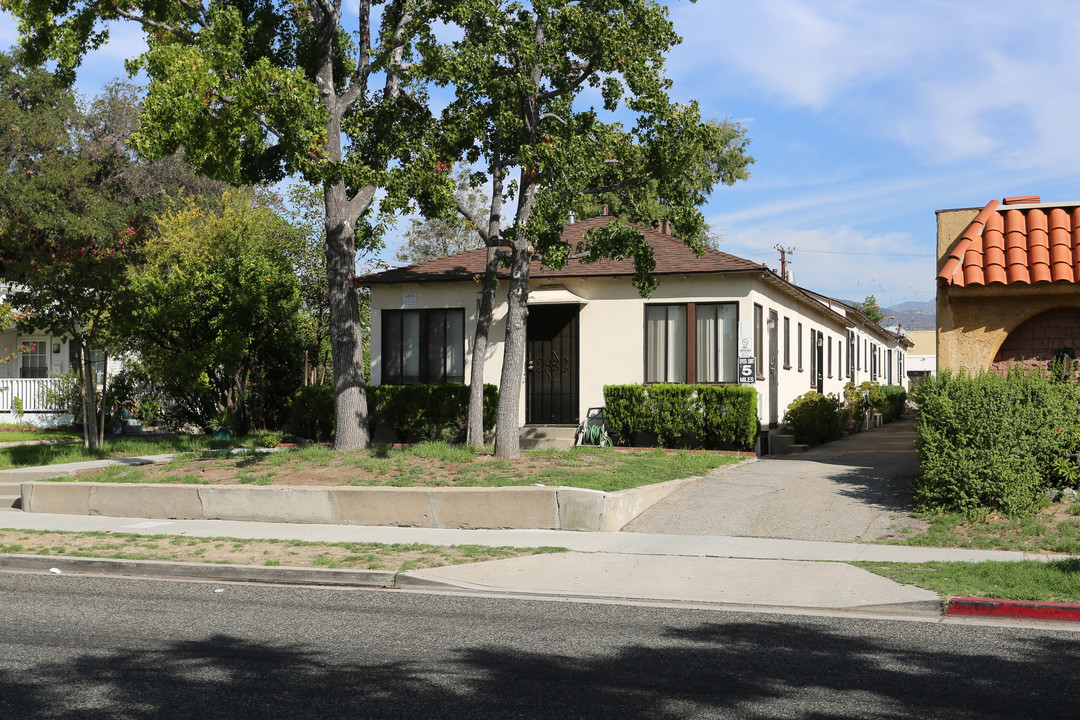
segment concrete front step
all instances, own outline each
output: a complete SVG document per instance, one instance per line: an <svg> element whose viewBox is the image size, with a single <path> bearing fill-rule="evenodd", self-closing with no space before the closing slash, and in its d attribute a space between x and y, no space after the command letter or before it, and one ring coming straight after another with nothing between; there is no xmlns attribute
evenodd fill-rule
<svg viewBox="0 0 1080 720"><path fill-rule="evenodd" d="M578 425L525 425L519 432L519 441L521 449L569 449L573 447Z"/></svg>
<svg viewBox="0 0 1080 720"><path fill-rule="evenodd" d="M809 445L796 443L793 435L775 434L770 437L770 450L773 455L784 455L805 452Z"/></svg>

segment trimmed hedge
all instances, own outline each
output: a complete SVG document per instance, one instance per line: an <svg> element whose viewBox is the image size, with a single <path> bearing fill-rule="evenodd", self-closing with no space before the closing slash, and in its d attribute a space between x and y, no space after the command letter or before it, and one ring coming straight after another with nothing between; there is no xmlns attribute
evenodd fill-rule
<svg viewBox="0 0 1080 720"><path fill-rule="evenodd" d="M631 445L638 433L653 433L659 446L666 447L696 445L712 448L752 450L759 429L756 389L738 386L656 384L652 385L604 385L605 416L608 432L622 445Z"/></svg>
<svg viewBox="0 0 1080 720"><path fill-rule="evenodd" d="M462 442L465 436L469 396L469 387L463 384L419 384L367 386L366 391L370 426L372 430L381 424L387 424L399 442L417 442L441 440L454 443ZM290 434L305 439L326 442L331 440L334 427L333 387L328 384L302 387L292 399L287 430ZM494 427L498 392L495 385L485 384L483 421L486 431Z"/></svg>
<svg viewBox="0 0 1080 720"><path fill-rule="evenodd" d="M945 372L925 380L913 393L919 407L916 445L921 473L914 483L914 498L917 509L934 512L951 511L978 517L994 510L1012 516L1030 514L1041 504L1044 493L1058 481L1053 466L1074 451L1080 436L1080 391L1074 381L1052 379L1047 373L1014 368L1005 377L988 371L974 376Z"/></svg>

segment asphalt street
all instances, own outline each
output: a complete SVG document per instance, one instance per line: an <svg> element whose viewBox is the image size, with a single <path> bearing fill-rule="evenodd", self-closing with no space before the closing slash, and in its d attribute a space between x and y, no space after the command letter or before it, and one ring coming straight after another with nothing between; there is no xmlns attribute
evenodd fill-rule
<svg viewBox="0 0 1080 720"><path fill-rule="evenodd" d="M382 591L0 573L0 603L5 619L0 636L0 717L10 720L49 718L597 718L1018 718L1076 717L1072 680L1080 670L1080 646L1073 631L978 624L944 624L934 621L795 616L619 604L560 602Z"/></svg>

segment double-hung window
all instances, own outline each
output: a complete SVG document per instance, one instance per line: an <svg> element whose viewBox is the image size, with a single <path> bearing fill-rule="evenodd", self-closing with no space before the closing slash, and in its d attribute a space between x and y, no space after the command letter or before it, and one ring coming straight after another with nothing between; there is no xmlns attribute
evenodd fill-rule
<svg viewBox="0 0 1080 720"><path fill-rule="evenodd" d="M649 305L645 306L645 383L724 383L737 381L737 303L689 303L681 304Z"/></svg>
<svg viewBox="0 0 1080 720"><path fill-rule="evenodd" d="M43 340L32 340L24 343L21 349L20 378L44 378L48 377L49 364L48 359L48 343Z"/></svg>
<svg viewBox="0 0 1080 720"><path fill-rule="evenodd" d="M397 310L382 310L382 383L387 384L446 383L464 383L464 309L459 308L443 309Z"/></svg>

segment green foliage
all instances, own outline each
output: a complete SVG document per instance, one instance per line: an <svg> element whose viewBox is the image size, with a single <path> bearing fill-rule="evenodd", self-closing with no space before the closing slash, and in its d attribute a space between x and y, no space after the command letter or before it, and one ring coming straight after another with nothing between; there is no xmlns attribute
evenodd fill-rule
<svg viewBox="0 0 1080 720"><path fill-rule="evenodd" d="M869 320L875 323L880 323L885 317L884 313L880 308L874 295L868 295L862 303L856 304L856 309L863 313Z"/></svg>
<svg viewBox="0 0 1080 720"><path fill-rule="evenodd" d="M1045 491L1055 483L1054 464L1074 451L1080 439L1080 391L1074 382L1053 380L1047 373L1014 368L1005 376L987 372L973 376L944 372L920 385L915 396L920 409L916 443L921 473L914 486L916 507L930 512L953 511L973 516L996 510L1008 515L1028 515L1038 507Z"/></svg>
<svg viewBox="0 0 1080 720"><path fill-rule="evenodd" d="M299 240L291 227L270 210L258 207L249 192L226 192L215 209L201 207L192 199L180 201L158 218L159 234L144 250L144 263L127 274L132 300L115 322L119 341L136 354L149 377L173 402L181 419L205 426L219 409L227 409L235 421L234 433L244 435L257 416L272 427L283 421L285 401L300 383L302 361L299 339L299 286L290 252Z"/></svg>
<svg viewBox="0 0 1080 720"><path fill-rule="evenodd" d="M795 399L786 409L783 420L783 428L786 433L793 434L797 443L816 445L836 440L842 436L845 429L842 425L843 418L839 400L834 394L824 395L815 391L810 391Z"/></svg>
<svg viewBox="0 0 1080 720"><path fill-rule="evenodd" d="M648 386L634 385L604 385L605 419L609 432L620 444L627 445L633 442L638 433L650 433L656 435L658 444L665 447L689 443L709 448L748 450L753 447L758 429L756 410L756 391L751 388L731 386L657 384Z"/></svg>
<svg viewBox="0 0 1080 720"><path fill-rule="evenodd" d="M299 388L292 398L288 410L285 429L290 435L303 439L321 442L331 442L334 428L334 399L332 385L310 385Z"/></svg>
<svg viewBox="0 0 1080 720"><path fill-rule="evenodd" d="M463 384L417 384L413 385L384 385L369 387L369 411L373 425L386 424L394 434L398 442L426 442L441 441L451 443L463 443L469 396L469 387ZM494 426L498 391L494 385L485 384L483 423L485 431Z"/></svg>
<svg viewBox="0 0 1080 720"><path fill-rule="evenodd" d="M435 442L458 443L463 441L468 399L468 386L460 384L419 384L402 386L392 385L368 386L367 399L372 428L382 424L390 428L398 442ZM334 409L332 388L326 385L305 386L298 390L291 403L286 430L296 437L324 442L330 441L334 425ZM498 391L494 385L487 384L484 388L484 408L483 419L485 430L494 427Z"/></svg>
<svg viewBox="0 0 1080 720"><path fill-rule="evenodd" d="M881 413L885 422L891 422L900 418L906 409L907 399L907 391L901 386L884 386L867 380L857 386L852 382L846 383L843 393L844 407L849 409L852 417L861 426L864 412Z"/></svg>

